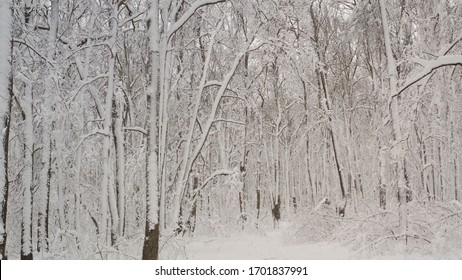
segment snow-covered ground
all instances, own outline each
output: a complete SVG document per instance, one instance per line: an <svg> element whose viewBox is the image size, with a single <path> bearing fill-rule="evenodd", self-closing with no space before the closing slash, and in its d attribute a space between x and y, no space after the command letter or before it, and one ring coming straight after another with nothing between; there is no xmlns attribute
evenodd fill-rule
<svg viewBox="0 0 462 280"><path fill-rule="evenodd" d="M246 260L259 259L349 259L351 253L348 249L338 244L330 244L326 242L319 243L291 244L285 241L288 228L290 227L288 223L281 222L280 227L261 234L240 233L229 237L196 237L189 240L185 240L184 252L180 258L189 259L242 259Z"/></svg>
<svg viewBox="0 0 462 280"><path fill-rule="evenodd" d="M276 229L268 228L259 232L241 232L231 233L226 237L212 237L207 234L190 237L180 237L175 241L173 246L168 246L161 255L161 259L222 260L270 260L277 259L286 260L290 259L295 260L335 260L358 259L414 260L419 259L462 259L462 250L455 248L440 250L436 251L429 247L428 253L423 254L407 252L397 243L393 249L381 253L375 252L370 252L364 255L358 254L354 249L339 242L295 242L293 236L293 224L286 222L281 222L280 227Z"/></svg>

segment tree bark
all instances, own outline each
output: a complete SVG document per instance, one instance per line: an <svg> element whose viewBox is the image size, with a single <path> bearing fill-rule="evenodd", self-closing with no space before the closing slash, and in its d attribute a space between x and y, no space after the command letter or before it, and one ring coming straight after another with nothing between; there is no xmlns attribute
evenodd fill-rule
<svg viewBox="0 0 462 280"><path fill-rule="evenodd" d="M23 108L25 116L24 125L24 169L22 178L23 192L23 201L21 233L21 252L20 256L21 260L33 260L32 245L32 193L33 179L32 168L33 160L32 156L34 143L33 131L32 90L30 85L26 85L25 90L25 96L21 106Z"/></svg>
<svg viewBox="0 0 462 280"><path fill-rule="evenodd" d="M319 102L319 108L323 110L328 117L328 122L327 129L331 144L335 163L336 171L338 178L339 185L342 197L344 204L343 208L345 208L347 204L347 200L345 186L342 175L342 168L340 165L337 143L334 131L332 116L331 109L332 111L332 104L328 88L327 87L327 80L325 72L326 70L321 68L321 65L327 65L325 62L325 53L323 53L321 48L319 35L320 29L319 22L313 6L314 2L311 3L310 10L311 20L313 25L314 31L314 35L312 39L315 45L315 49L317 57L320 62L321 63L317 65L315 70L317 79L319 94L318 98ZM318 6L321 8L321 1Z"/></svg>
<svg viewBox="0 0 462 280"><path fill-rule="evenodd" d="M105 104L104 121L104 129L105 133L103 141L103 148L102 152L103 164L103 176L101 182L101 213L102 213L100 237L102 243L106 246L107 242L108 206L111 215L112 225L111 230L111 240L114 240L114 234L117 230L119 220L118 217L116 201L114 193L114 187L112 183L111 172L111 157L112 113L114 94L115 63L117 52L116 40L117 40L117 19L118 10L116 4L112 8L112 12L110 22L111 29L110 40L111 51L108 63L108 80Z"/></svg>
<svg viewBox="0 0 462 280"><path fill-rule="evenodd" d="M8 172L9 168L8 164L9 144L9 136L11 120L12 81L13 83L11 72L11 51L12 47L11 42L11 0L7 0L0 3L0 29L6 37L3 37L0 41L0 259L7 259L6 250L6 244L7 238L6 227L9 186Z"/></svg>
<svg viewBox="0 0 462 280"><path fill-rule="evenodd" d="M396 152L397 169L398 177L398 190L400 199L399 202L399 225L401 233L406 233L407 229L407 216L406 193L404 157L405 151L403 145L403 140L400 126L401 122L399 114L397 90L398 83L397 82L397 70L395 61L393 55L391 44L390 34L385 3L385 0L380 0L382 22L384 34L387 62L389 79L390 79L390 89L389 96L391 101L390 108L390 117L392 124L394 144L394 148Z"/></svg>
<svg viewBox="0 0 462 280"><path fill-rule="evenodd" d="M117 229L119 237L123 237L124 233L125 203L125 140L124 133L122 129L123 125L123 110L124 112L123 99L121 89L116 89L115 107L116 115L113 128L113 133L115 142L116 152L116 174L117 184L116 182L117 190L117 205L119 222L118 223L118 229Z"/></svg>
<svg viewBox="0 0 462 280"><path fill-rule="evenodd" d="M42 168L40 172L40 196L38 217L39 221L38 238L38 248L39 253L41 250L48 251L47 236L45 233L45 224L48 199L47 198L49 191L49 177L51 145L51 125L52 119L51 105L53 96L57 93L54 89L53 69L48 68L48 78L47 76L45 83L46 86L43 98L42 109ZM48 49L47 58L49 61L53 61L53 55L55 52L55 43L57 34L59 5L59 0L51 0L51 9L49 15L49 22L50 30L48 36Z"/></svg>
<svg viewBox="0 0 462 280"><path fill-rule="evenodd" d="M146 216L145 233L142 257L143 260L157 260L159 257L159 240L160 236L159 225L159 183L158 142L158 104L157 100L159 93L160 40L159 27L159 2L156 0L151 3L149 20L151 21L149 30L150 38L151 73L151 78L148 96L148 115L150 116L147 120L148 130L146 160L147 161L146 168Z"/></svg>

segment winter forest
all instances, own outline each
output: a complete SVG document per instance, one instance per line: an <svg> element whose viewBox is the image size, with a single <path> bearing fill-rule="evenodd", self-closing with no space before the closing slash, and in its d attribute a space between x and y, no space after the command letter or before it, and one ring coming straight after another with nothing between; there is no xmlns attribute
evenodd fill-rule
<svg viewBox="0 0 462 280"><path fill-rule="evenodd" d="M348 259L397 258L462 259L462 0L6 0L0 0L0 259Z"/></svg>

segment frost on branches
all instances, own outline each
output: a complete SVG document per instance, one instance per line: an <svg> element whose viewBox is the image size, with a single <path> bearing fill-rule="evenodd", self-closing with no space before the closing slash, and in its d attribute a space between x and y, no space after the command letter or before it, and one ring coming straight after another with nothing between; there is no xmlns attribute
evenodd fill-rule
<svg viewBox="0 0 462 280"><path fill-rule="evenodd" d="M427 0L424 5L413 1L275 1L193 0L189 1L113 0L87 1L54 0L4 1L0 1L0 208L0 254L11 259L332 259L411 258L462 259L462 80L462 7L460 1Z"/></svg>

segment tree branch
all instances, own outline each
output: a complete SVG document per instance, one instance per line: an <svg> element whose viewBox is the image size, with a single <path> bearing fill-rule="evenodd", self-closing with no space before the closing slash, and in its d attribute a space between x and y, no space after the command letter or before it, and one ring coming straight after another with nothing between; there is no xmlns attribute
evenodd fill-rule
<svg viewBox="0 0 462 280"><path fill-rule="evenodd" d="M171 36L177 32L187 21L198 9L204 6L224 2L227 0L200 0L202 1L198 1L194 2L186 13L182 15L180 19L172 25L167 35L167 40L171 38Z"/></svg>
<svg viewBox="0 0 462 280"><path fill-rule="evenodd" d="M123 130L132 131L139 132L145 135L147 135L148 134L146 130L140 127L123 127Z"/></svg>
<svg viewBox="0 0 462 280"><path fill-rule="evenodd" d="M218 170L211 174L203 183L200 188L199 188L195 190L195 194L199 192L201 190L205 188L208 183L216 177L222 175L231 175L236 172L235 171L226 169L221 169L223 170Z"/></svg>
<svg viewBox="0 0 462 280"><path fill-rule="evenodd" d="M424 69L412 77L408 79L398 91L396 95L397 96L399 95L405 90L425 77L430 74L435 70L439 68L447 66L462 65L462 55L445 55L438 58L434 60L426 61L420 60L418 63L425 67Z"/></svg>
<svg viewBox="0 0 462 280"><path fill-rule="evenodd" d="M21 44L25 46L31 50L35 53L41 58L44 60L53 68L55 67L53 63L47 59L44 55L41 54L30 45L26 42L26 41L15 38L13 38L12 42L15 43Z"/></svg>
<svg viewBox="0 0 462 280"><path fill-rule="evenodd" d="M212 122L225 122L241 125L246 125L246 123L232 120L222 119L224 118L218 118L220 119L216 119Z"/></svg>

